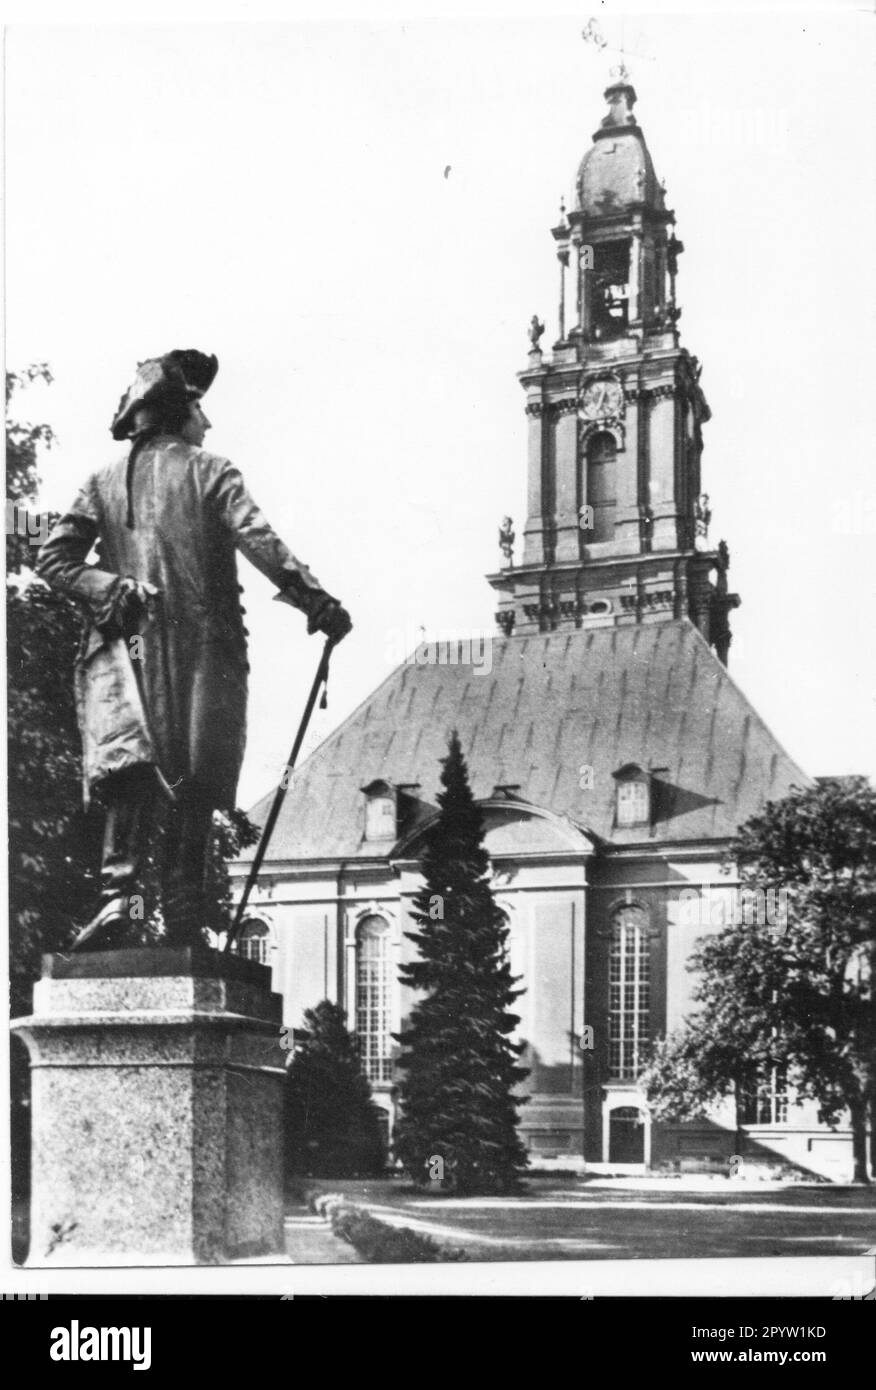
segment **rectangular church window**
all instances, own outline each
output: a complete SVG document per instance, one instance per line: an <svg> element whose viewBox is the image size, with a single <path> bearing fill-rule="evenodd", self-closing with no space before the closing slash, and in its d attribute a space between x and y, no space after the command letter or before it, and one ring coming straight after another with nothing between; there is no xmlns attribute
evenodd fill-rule
<svg viewBox="0 0 876 1390"><path fill-rule="evenodd" d="M740 1122L745 1125L754 1125L758 1124L775 1125L788 1123L788 1093L786 1068L782 1066L775 1066L762 1076L756 1086L743 1095L741 1105Z"/></svg>

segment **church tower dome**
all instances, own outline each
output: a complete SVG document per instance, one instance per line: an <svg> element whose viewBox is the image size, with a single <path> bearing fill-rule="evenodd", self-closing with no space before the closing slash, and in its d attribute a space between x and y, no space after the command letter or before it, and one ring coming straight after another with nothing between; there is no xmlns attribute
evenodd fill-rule
<svg viewBox="0 0 876 1390"><path fill-rule="evenodd" d="M642 130L637 123L632 109L637 99L634 88L628 82L620 81L606 89L605 95L610 111L594 134L592 146L581 159L576 180L576 208L583 215L591 217L629 209L640 204L658 211L663 209L663 192L658 182Z"/></svg>
<svg viewBox="0 0 876 1390"><path fill-rule="evenodd" d="M691 619L725 664L731 639L728 614L740 601L727 587L728 548L709 543L710 507L701 482L702 431L711 414L700 383L701 365L679 341L676 278L682 245L634 111L636 93L624 72L604 93L609 108L578 168L574 203L551 230L560 270L557 336L549 357L539 345L545 326L533 315L528 366L518 375L526 394L529 442L527 518L521 562L513 563L510 519L499 536L507 564L488 579L501 598L496 620L506 635Z"/></svg>

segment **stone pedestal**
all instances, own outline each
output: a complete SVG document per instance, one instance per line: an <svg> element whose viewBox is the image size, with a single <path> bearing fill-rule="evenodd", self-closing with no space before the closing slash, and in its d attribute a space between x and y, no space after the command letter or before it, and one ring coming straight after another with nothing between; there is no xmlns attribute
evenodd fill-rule
<svg viewBox="0 0 876 1390"><path fill-rule="evenodd" d="M282 1086L285 1056L280 1047L281 999L270 992L270 971L266 967L212 950L155 948L43 958L43 977L34 989L34 1014L11 1025L29 1047L32 1082L32 1186L29 1267L220 1263L237 1258L274 1254L283 1261Z"/></svg>

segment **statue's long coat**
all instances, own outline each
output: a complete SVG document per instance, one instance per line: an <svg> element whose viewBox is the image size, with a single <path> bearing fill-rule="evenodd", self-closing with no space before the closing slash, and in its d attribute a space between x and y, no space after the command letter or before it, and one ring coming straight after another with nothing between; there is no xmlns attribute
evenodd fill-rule
<svg viewBox="0 0 876 1390"><path fill-rule="evenodd" d="M35 569L52 586L85 599L93 614L106 604L119 577L130 576L158 587L161 596L152 614L140 623L141 646L131 647L156 763L171 786L181 779L197 782L220 808L233 808L245 743L248 662L235 555L237 548L307 614L325 595L314 576L283 544L249 495L241 475L229 461L165 434L148 443L137 455L131 475L132 529L127 524L126 457L91 476L41 549ZM111 772L151 759L148 739L130 704L130 672L118 667L118 655L127 655L120 641L110 644L94 626L84 642L77 672L77 704L83 741L86 795ZM97 565L85 561L96 542Z"/></svg>

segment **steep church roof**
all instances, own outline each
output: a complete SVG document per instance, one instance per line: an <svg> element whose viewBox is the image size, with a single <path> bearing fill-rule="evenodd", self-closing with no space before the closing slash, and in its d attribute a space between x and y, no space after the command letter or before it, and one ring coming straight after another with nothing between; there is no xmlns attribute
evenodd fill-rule
<svg viewBox="0 0 876 1390"><path fill-rule="evenodd" d="M514 799L568 818L597 837L614 845L726 839L762 806L808 780L777 741L688 619L491 640L492 668L436 663L401 665L299 768L289 791L266 860L364 858L388 851L364 840L363 785L378 777L397 787L420 784L414 798L418 824L435 806L449 730L458 729L476 799L489 798L496 787L515 787ZM632 762L651 770L655 795L652 829L618 829L615 824L615 773ZM265 821L273 791L249 812L257 824Z"/></svg>

